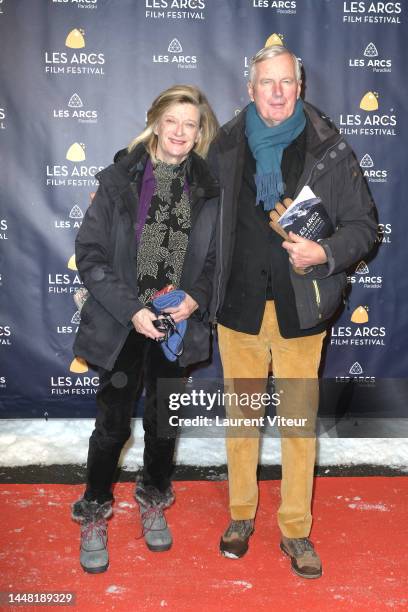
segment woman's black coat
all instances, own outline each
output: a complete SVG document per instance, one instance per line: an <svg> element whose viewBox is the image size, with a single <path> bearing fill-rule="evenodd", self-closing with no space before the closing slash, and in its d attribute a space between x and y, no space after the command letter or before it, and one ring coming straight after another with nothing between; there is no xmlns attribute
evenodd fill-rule
<svg viewBox="0 0 408 612"><path fill-rule="evenodd" d="M132 326L131 317L144 306L138 299L136 225L140 186L148 156L144 146L140 144L131 153L124 156L98 174L99 188L85 216L76 240L76 263L82 280L90 293L81 312L81 322L74 344L74 354L95 365L111 371ZM200 308L190 317L184 341L184 353L179 359L180 365L184 366L207 359L209 354L209 335L208 312L211 299L215 264L215 232L218 198L218 185L209 172L206 162L192 151L187 162L187 180L190 190L191 214L191 231L179 288L184 290L198 302Z"/></svg>

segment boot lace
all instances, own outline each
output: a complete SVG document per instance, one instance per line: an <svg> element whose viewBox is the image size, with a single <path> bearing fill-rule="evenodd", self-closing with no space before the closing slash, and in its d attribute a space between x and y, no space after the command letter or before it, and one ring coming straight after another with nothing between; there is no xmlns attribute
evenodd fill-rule
<svg viewBox="0 0 408 612"><path fill-rule="evenodd" d="M85 541L88 542L96 537L99 538L102 543L105 544L105 540L107 533L106 521L103 519L99 519L97 520L91 521L84 524L83 528L82 535Z"/></svg>
<svg viewBox="0 0 408 612"><path fill-rule="evenodd" d="M293 549L296 556L301 556L305 553L309 553L314 554L314 548L312 543L306 538L296 538L291 542L291 546Z"/></svg>
<svg viewBox="0 0 408 612"><path fill-rule="evenodd" d="M144 537L149 531L151 531L156 519L164 519L163 514L162 506L160 505L152 504L145 509L141 514L142 531L140 535L135 538L140 539Z"/></svg>

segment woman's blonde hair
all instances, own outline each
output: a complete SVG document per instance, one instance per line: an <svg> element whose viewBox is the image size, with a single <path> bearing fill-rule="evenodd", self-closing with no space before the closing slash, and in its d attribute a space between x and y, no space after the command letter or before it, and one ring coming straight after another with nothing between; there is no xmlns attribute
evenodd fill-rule
<svg viewBox="0 0 408 612"><path fill-rule="evenodd" d="M132 140L128 147L128 152L132 151L139 143L143 142L154 164L157 161L155 155L157 143L157 136L154 132L154 128L162 116L170 106L176 103L185 104L191 104L195 106L199 109L200 117L200 135L198 140L193 149L199 155L204 158L206 157L210 144L215 137L218 129L218 122L215 115L204 94L197 87L190 85L176 85L160 93L153 102L147 113L147 123L146 127L136 138Z"/></svg>

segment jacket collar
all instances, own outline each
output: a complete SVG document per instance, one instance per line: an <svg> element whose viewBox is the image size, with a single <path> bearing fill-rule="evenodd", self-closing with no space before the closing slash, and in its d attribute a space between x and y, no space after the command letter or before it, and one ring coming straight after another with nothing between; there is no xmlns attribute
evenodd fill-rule
<svg viewBox="0 0 408 612"><path fill-rule="evenodd" d="M190 188L192 195L192 197L209 199L219 195L219 187L218 182L210 173L208 165L205 160L193 151L192 150L187 161L187 182Z"/></svg>
<svg viewBox="0 0 408 612"><path fill-rule="evenodd" d="M149 155L143 143L139 143L129 154L125 148L115 155L114 163L96 175L97 179L120 198L133 220L136 218L140 185ZM218 182L210 173L207 162L192 150L187 161L187 181L189 186L192 207L201 198L208 199L218 196L219 192Z"/></svg>
<svg viewBox="0 0 408 612"><path fill-rule="evenodd" d="M312 173L317 170L321 175L328 171L343 158L350 154L351 150L349 146L330 119L310 103L304 102L305 111L307 120L306 135L307 133L305 164L303 172L299 182L299 188L308 182ZM239 164L239 151L243 151L245 136L245 120L246 106L240 113L220 129L216 144L221 156L226 162L228 158L233 159L237 158ZM318 164L323 158L326 162L328 152L334 149L337 155L329 156L328 163ZM238 176L242 175L237 171Z"/></svg>
<svg viewBox="0 0 408 612"><path fill-rule="evenodd" d="M192 192L196 191L198 197L205 197L206 199L217 196L219 192L218 184L215 178L211 175L206 161L193 151L189 155L187 162L187 182ZM139 143L129 154L126 149L119 151L115 156L115 165L118 169L122 178L132 182L138 182L143 174L148 158L148 153L143 143Z"/></svg>

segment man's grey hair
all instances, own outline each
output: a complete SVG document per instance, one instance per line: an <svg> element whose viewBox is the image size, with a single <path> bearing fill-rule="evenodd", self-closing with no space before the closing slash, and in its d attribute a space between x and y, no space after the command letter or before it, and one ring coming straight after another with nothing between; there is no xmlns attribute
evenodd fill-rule
<svg viewBox="0 0 408 612"><path fill-rule="evenodd" d="M261 49L256 55L251 58L250 63L249 75L249 79L252 85L254 84L256 72L256 67L259 63L283 54L288 54L292 57L294 65L296 79L298 82L301 81L301 65L298 59L290 50L285 47L281 45L272 45Z"/></svg>

